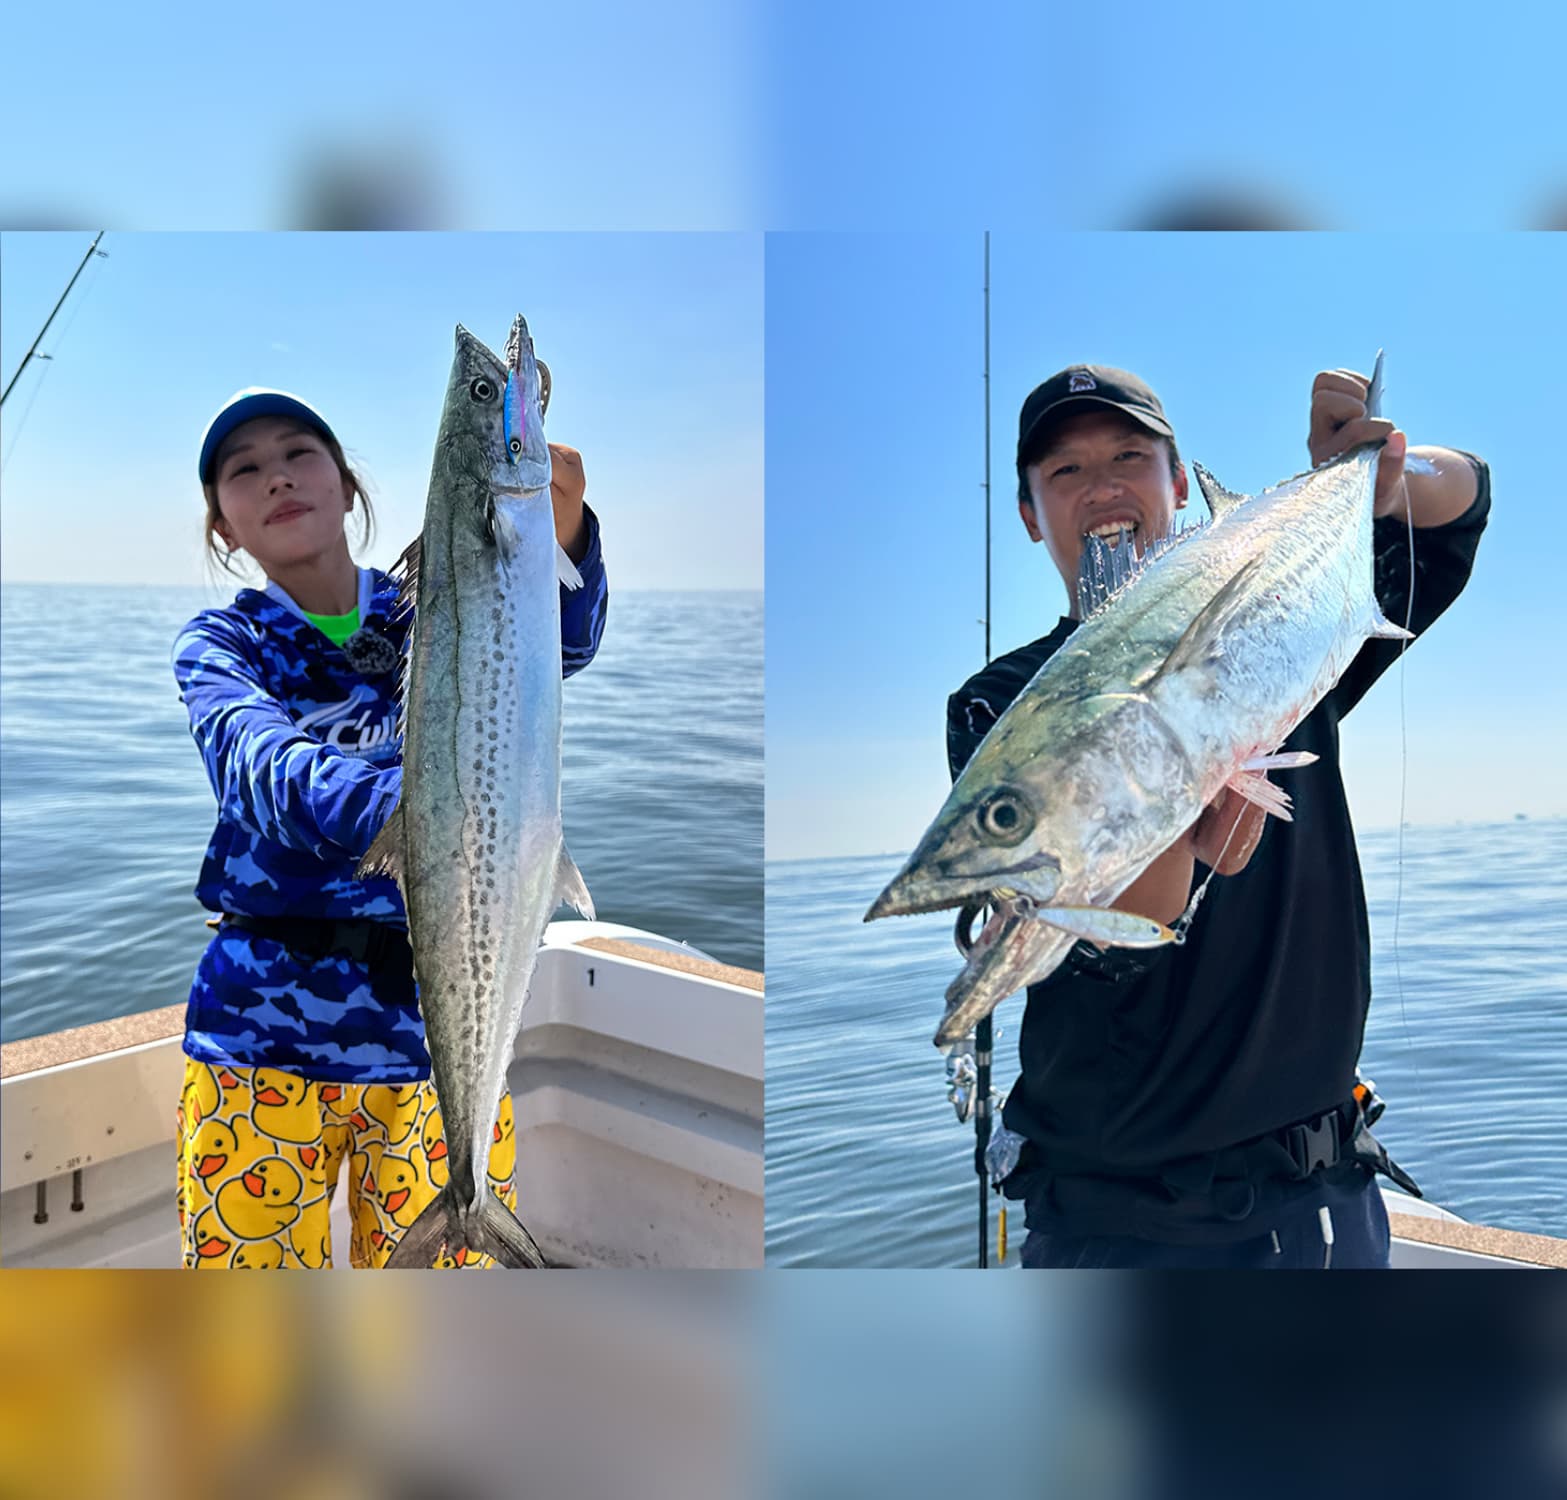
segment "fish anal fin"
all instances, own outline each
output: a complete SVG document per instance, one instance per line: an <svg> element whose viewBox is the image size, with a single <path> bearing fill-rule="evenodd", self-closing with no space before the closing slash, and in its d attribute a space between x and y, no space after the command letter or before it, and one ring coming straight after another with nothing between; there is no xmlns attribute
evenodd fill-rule
<svg viewBox="0 0 1567 1500"><path fill-rule="evenodd" d="M1145 689L1160 677L1198 666L1217 654L1218 638L1225 626L1244 601L1246 590L1262 559L1255 557L1246 562L1214 595L1188 626L1164 662L1144 680L1133 685Z"/></svg>
<svg viewBox="0 0 1567 1500"><path fill-rule="evenodd" d="M582 916L589 920L596 920L595 908L582 875L565 845L562 841L557 866L555 889L557 903L569 904Z"/></svg>
<svg viewBox="0 0 1567 1500"><path fill-rule="evenodd" d="M405 847L403 835L402 807L400 802L376 836L366 854L356 868L356 878L363 879L378 875L391 876L401 885L403 880Z"/></svg>
<svg viewBox="0 0 1567 1500"><path fill-rule="evenodd" d="M1287 794L1263 775L1241 770L1227 783L1228 787L1250 802L1286 822L1293 821L1291 800Z"/></svg>

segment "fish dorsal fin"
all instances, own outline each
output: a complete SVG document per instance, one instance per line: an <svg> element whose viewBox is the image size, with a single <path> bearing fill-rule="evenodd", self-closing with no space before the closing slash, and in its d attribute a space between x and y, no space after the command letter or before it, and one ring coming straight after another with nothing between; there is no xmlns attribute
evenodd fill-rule
<svg viewBox="0 0 1567 1500"><path fill-rule="evenodd" d="M1220 589L1192 621L1160 667L1134 685L1145 690L1163 676L1202 664L1216 654L1217 638L1244 599L1248 585L1262 559L1255 557L1248 561Z"/></svg>
<svg viewBox="0 0 1567 1500"><path fill-rule="evenodd" d="M417 607L422 554L422 534L415 537L402 552L390 570L390 575L398 585L398 594L392 612L394 618L414 613Z"/></svg>
<svg viewBox="0 0 1567 1500"><path fill-rule="evenodd" d="M407 619L409 623L407 637L402 650L395 693L397 708L395 732L399 739L405 738L406 729L406 704L408 679L413 650L413 637L417 627L417 610L421 571L422 533L411 541L393 565L389 575L398 583L398 594L391 611L391 618L395 620Z"/></svg>
<svg viewBox="0 0 1567 1500"><path fill-rule="evenodd" d="M362 880L378 875L391 876L402 886L404 870L404 845L401 800L375 839L356 869L356 877Z"/></svg>
<svg viewBox="0 0 1567 1500"><path fill-rule="evenodd" d="M1128 539L1112 549L1104 539L1092 536L1087 538L1080 563L1078 583L1078 597L1082 620L1087 621L1103 611L1155 562L1188 537L1206 528L1200 525L1175 529L1173 525L1168 533L1149 542L1143 553L1138 555Z"/></svg>
<svg viewBox="0 0 1567 1500"><path fill-rule="evenodd" d="M1227 490L1215 477L1200 464L1193 461L1192 468L1198 480L1199 487L1213 517L1216 521L1247 501L1250 497Z"/></svg>

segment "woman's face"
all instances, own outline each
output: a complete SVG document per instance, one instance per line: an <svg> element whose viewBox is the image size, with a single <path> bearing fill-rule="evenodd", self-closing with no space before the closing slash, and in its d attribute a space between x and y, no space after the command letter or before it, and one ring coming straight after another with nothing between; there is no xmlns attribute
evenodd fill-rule
<svg viewBox="0 0 1567 1500"><path fill-rule="evenodd" d="M227 545L245 550L269 575L305 563L345 545L344 524L354 498L320 434L287 417L261 417L239 426L221 445L214 469L220 515L214 526Z"/></svg>

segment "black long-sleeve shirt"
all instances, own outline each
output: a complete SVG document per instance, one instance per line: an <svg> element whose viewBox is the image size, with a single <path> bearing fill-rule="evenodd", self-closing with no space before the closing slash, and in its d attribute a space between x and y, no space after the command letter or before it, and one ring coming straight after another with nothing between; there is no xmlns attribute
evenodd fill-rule
<svg viewBox="0 0 1567 1500"><path fill-rule="evenodd" d="M1039 1194L1044 1179L1079 1176L1188 1182L1202 1190L1227 1149L1323 1113L1349 1099L1370 999L1369 925L1359 862L1339 765L1338 723L1400 654L1401 641L1369 641L1340 680L1288 738L1283 749L1315 751L1319 763L1286 777L1295 808L1292 824L1271 819L1246 869L1212 883L1184 944L1135 954L1078 947L1051 976L1030 988L1019 1045L1022 1072L1003 1111L1005 1124L1030 1142L1007 1195L1030 1199L1029 1222L1052 1210ZM1076 627L1064 618L1048 635L990 663L948 700L949 769L956 778L995 721ZM1490 505L1489 470L1473 457L1478 479L1477 499L1464 515L1443 526L1415 530L1412 630L1421 635L1455 600L1468 580ZM1376 593L1387 619L1403 624L1410 601L1409 535L1406 522L1384 517L1374 527ZM1160 1234L1164 1189L1128 1198L1124 1214L1114 1194L1102 1194L1109 1217L1081 1231Z"/></svg>

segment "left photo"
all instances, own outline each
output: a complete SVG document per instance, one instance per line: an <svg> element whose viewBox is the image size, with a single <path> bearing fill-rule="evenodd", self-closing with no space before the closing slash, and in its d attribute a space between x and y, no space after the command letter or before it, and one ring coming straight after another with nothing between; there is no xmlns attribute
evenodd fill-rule
<svg viewBox="0 0 1567 1500"><path fill-rule="evenodd" d="M763 252L758 235L115 235L16 233L0 237L1 510L0 783L0 1238L3 1266L232 1268L752 1267L763 1255L762 533Z"/></svg>

